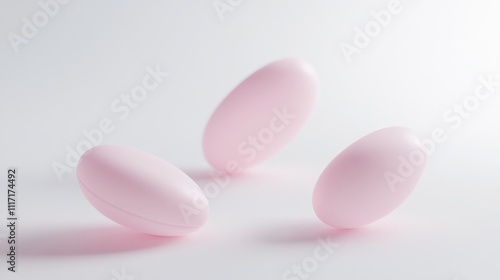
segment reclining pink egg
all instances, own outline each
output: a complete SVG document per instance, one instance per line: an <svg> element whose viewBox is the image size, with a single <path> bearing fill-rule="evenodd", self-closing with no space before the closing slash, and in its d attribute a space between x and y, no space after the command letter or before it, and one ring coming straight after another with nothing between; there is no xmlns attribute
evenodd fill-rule
<svg viewBox="0 0 500 280"><path fill-rule="evenodd" d="M208 201L195 182L179 169L166 161L151 154L132 148L121 146L102 145L92 148L82 155L77 167L77 175L81 189L88 200L97 210L110 219L124 226L149 234L167 236L185 235L198 229L205 223L208 217Z"/></svg>

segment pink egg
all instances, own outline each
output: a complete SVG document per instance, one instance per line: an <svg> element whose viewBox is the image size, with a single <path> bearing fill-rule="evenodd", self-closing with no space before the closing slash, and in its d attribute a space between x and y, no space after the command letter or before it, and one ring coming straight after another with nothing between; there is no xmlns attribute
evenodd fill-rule
<svg viewBox="0 0 500 280"><path fill-rule="evenodd" d="M206 127L203 138L203 148L206 159L214 168L227 173L235 173L243 169L254 165L270 157L292 140L305 123L312 109L318 86L315 72L309 64L301 60L288 58L274 62L256 71L235 88L221 103L210 118Z"/></svg>
<svg viewBox="0 0 500 280"><path fill-rule="evenodd" d="M415 187L423 172L427 156L423 150L418 135L410 129L402 127L391 127L376 131L360 139L348 147L332 160L322 173L317 182L313 195L313 205L316 215L325 223L332 226L342 228L356 228L373 222L382 218L394 210L403 203Z"/></svg>
<svg viewBox="0 0 500 280"><path fill-rule="evenodd" d="M162 159L148 153L132 148L121 146L109 146L105 145L95 147L84 153L78 163L77 170L77 175L82 191L90 203L105 216L122 225L148 234L167 236L174 236L187 234L199 228L206 222L208 215L208 201L195 182L184 173L176 167Z"/></svg>

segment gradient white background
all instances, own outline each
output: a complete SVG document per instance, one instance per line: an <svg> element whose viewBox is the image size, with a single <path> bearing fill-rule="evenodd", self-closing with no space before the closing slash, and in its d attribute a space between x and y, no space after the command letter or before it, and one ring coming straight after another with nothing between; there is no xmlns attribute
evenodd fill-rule
<svg viewBox="0 0 500 280"><path fill-rule="evenodd" d="M498 279L500 220L500 147L500 87L456 131L443 121L443 113L472 93L479 82L478 77L500 70L500 3L496 1L420 1L400 0L403 9L377 37L348 63L339 48L341 42L352 43L356 27L363 28L372 18L369 11L385 9L389 1L244 1L220 20L210 1L69 1L16 55L7 37L8 32L20 33L23 17L31 18L40 8L36 1L1 1L0 6L0 128L0 176L6 182L6 168L13 166L19 168L19 273L6 273L5 240L1 240L0 274L2 279L113 279L113 271L124 269L137 280L156 279L281 279L284 272L313 254L318 238L330 237L341 245L329 259L321 263L309 279L403 279L407 280ZM308 123L293 142L271 159L230 182L211 203L211 214L208 222L202 229L185 238L156 238L133 233L106 219L85 200L76 183L74 172L65 174L63 182L58 181L50 165L55 161L64 162L66 145L73 147L82 139L82 129L95 129L102 118L109 117L115 121L116 131L105 136L104 143L130 145L156 154L181 168L202 186L211 180L209 167L202 155L201 138L206 121L219 102L244 78L258 68L277 59L291 56L307 59L316 69L321 83L315 109ZM427 137L437 126L446 130L448 137L432 157L416 190L402 206L385 219L359 230L340 232L323 225L312 212L311 197L316 179L329 161L350 143L372 131L392 125L409 126ZM122 122L109 109L112 101L142 81L146 66L158 64L171 75ZM0 217L5 217L6 183L2 181L0 191ZM0 231L5 239L6 228L2 226Z"/></svg>

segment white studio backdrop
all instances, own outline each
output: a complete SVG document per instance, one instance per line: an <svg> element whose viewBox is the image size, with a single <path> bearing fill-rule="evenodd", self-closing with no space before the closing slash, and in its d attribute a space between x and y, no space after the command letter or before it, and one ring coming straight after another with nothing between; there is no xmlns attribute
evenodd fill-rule
<svg viewBox="0 0 500 280"><path fill-rule="evenodd" d="M19 168L19 273L8 273L5 261L0 262L1 279L122 279L124 273L135 279L282 279L288 270L313 254L319 239L331 238L340 246L307 277L311 279L497 279L500 247L499 191L500 143L500 50L500 2L492 0L468 1L360 1L99 1L0 1L0 122L0 172L4 175L9 167ZM101 143L129 145L155 154L176 165L201 185L214 180L201 151L201 137L207 120L220 101L241 81L261 66L284 57L300 57L310 62L317 71L321 86L313 113L298 137L271 159L236 178L211 203L211 216L206 226L186 238L159 239L137 235L108 220L91 207L79 190L74 170L68 162L68 149L76 150L89 133L108 121ZM445 131L448 140L438 145L415 192L399 209L385 219L355 232L338 232L319 222L311 208L312 189L323 168L345 147L373 130L396 125L411 127L427 139L437 128ZM158 85L141 100L124 101L134 88L155 71ZM0 212L6 210L6 183L0 183ZM481 99L474 94L480 85L491 94ZM2 226L1 248L5 250L6 226ZM68 167L67 173L53 170L59 164ZM390 18L379 22L382 11L389 11Z"/></svg>

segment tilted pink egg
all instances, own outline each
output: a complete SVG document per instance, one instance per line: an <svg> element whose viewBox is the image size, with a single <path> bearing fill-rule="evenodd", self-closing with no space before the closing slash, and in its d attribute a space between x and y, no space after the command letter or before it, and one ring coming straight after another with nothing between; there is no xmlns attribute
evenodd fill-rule
<svg viewBox="0 0 500 280"><path fill-rule="evenodd" d="M227 173L235 173L243 169L254 165L270 157L292 140L302 127L307 119L312 109L318 86L315 72L309 64L301 60L290 58L276 61L262 68L251 75L240 84L222 101L209 120L203 136L203 148L206 159L214 168Z"/></svg>
<svg viewBox="0 0 500 280"><path fill-rule="evenodd" d="M412 192L423 172L426 160L426 155L422 148L418 135L410 129L402 127L388 127L374 132L360 139L348 147L332 160L322 173L316 185L313 195L313 205L316 215L325 223L332 226L342 228L355 228L371 223L382 218L397 208Z"/></svg>

